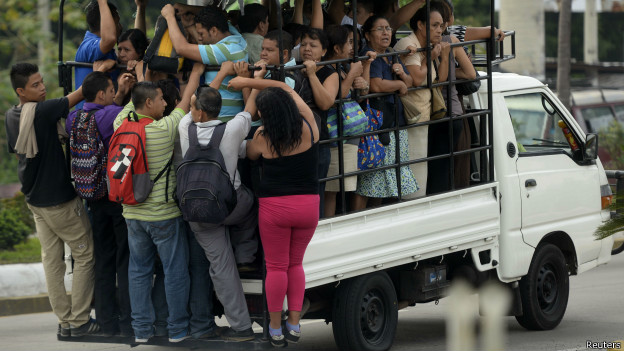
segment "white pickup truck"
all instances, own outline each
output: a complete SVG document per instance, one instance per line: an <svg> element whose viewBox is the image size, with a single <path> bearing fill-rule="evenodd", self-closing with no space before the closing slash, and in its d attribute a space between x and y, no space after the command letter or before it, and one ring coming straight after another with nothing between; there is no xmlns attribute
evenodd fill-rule
<svg viewBox="0 0 624 351"><path fill-rule="evenodd" d="M322 318L332 322L335 340L340 350L387 350L392 346L399 309L442 298L452 279L463 277L476 285L492 279L502 282L515 292L512 311L521 325L531 330L545 330L555 328L564 316L569 295L569 275L576 275L609 261L613 242L610 238L598 242L593 236L594 230L611 216L607 206L611 199L611 192L601 163L597 156L597 135L586 135L548 87L535 79L518 75L494 73L492 78L493 150L494 181L463 189L322 220L305 254L306 297L311 303L305 318ZM470 109L487 109L487 86L485 79L479 92L466 98ZM578 150L573 152L559 123L561 119L575 138ZM247 293L261 294L261 281L244 280Z"/></svg>

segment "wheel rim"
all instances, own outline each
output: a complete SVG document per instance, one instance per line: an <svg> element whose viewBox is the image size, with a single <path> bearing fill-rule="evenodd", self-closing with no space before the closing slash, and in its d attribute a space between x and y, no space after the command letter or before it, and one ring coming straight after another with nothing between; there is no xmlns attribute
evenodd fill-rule
<svg viewBox="0 0 624 351"><path fill-rule="evenodd" d="M615 243L614 244L612 248L612 251L616 251L621 249L624 245L624 241Z"/></svg>
<svg viewBox="0 0 624 351"><path fill-rule="evenodd" d="M556 307L559 294L559 282L558 275L554 267L550 264L546 264L540 268L538 276L537 292L539 304L544 313L550 313Z"/></svg>
<svg viewBox="0 0 624 351"><path fill-rule="evenodd" d="M386 323L387 314L385 309L383 296L381 292L377 290L369 290L364 296L361 302L361 324L362 334L369 343L374 343L380 340L383 334Z"/></svg>

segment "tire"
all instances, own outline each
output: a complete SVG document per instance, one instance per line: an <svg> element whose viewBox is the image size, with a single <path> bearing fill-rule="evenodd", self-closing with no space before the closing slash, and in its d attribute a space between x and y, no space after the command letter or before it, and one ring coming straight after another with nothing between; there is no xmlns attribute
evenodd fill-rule
<svg viewBox="0 0 624 351"><path fill-rule="evenodd" d="M620 241L622 242L615 242L613 245L611 253L612 255L616 255L624 251L624 241Z"/></svg>
<svg viewBox="0 0 624 351"><path fill-rule="evenodd" d="M564 256L559 248L551 244L538 245L531 263L528 274L520 280L520 290L523 316L515 316L520 325L529 330L550 330L556 327L561 321L566 311L569 294L569 274Z"/></svg>
<svg viewBox="0 0 624 351"><path fill-rule="evenodd" d="M332 326L335 342L340 350L384 351L390 349L394 340L398 319L398 306L396 294L392 281L385 272L377 272L351 279L339 285L333 300L333 316Z"/></svg>

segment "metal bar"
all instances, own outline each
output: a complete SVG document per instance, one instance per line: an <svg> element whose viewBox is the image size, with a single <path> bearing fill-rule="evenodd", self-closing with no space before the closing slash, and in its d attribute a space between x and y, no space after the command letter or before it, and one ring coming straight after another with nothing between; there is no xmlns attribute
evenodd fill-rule
<svg viewBox="0 0 624 351"><path fill-rule="evenodd" d="M283 24L282 12L278 10L277 16L278 28L279 32L278 36L279 58L280 58L279 73L279 80L283 82L285 79L284 65L283 56L283 46L282 42ZM275 0L275 2L277 9L281 8L280 0Z"/></svg>
<svg viewBox="0 0 624 351"><path fill-rule="evenodd" d="M69 95L69 88L66 81L67 78L65 72L65 68L63 64L63 44L64 22L64 8L65 0L60 0L59 5L59 12L58 35L58 41L59 39L58 48L58 63L57 61L58 70L59 86L64 88L64 95Z"/></svg>
<svg viewBox="0 0 624 351"><path fill-rule="evenodd" d="M378 171L396 168L397 164L391 164L389 165L380 166L375 168L350 172L344 174L344 177L348 177L355 176ZM416 163L423 163L421 162L436 160L448 158L450 154L440 154L442 155L430 156L423 158L418 159L407 161L409 162L403 162L403 166ZM486 151L491 149L491 146L487 146L483 147L480 147L469 150L464 150L460 152L457 152L458 155L462 155L485 150ZM337 180L342 176L336 175L318 179L324 181Z"/></svg>
<svg viewBox="0 0 624 351"><path fill-rule="evenodd" d="M338 165L339 167L338 174L340 177L339 181L339 185L341 200L341 209L343 214L346 213L346 198L344 180L344 149L342 140L344 136L343 133L342 108L343 99L342 96L342 75L341 73L342 69L342 65L337 63L338 80L338 102L336 110L337 111L336 120L337 118L338 137L341 141L337 142L338 154Z"/></svg>
<svg viewBox="0 0 624 351"><path fill-rule="evenodd" d="M351 3L352 8L353 20L354 25L352 26L353 40L353 46L354 52L352 62L356 62L360 60L359 57L359 45L361 40L357 26L357 0L353 0ZM356 101L360 101L360 92L356 89L353 97ZM338 0L333 0L336 1Z"/></svg>

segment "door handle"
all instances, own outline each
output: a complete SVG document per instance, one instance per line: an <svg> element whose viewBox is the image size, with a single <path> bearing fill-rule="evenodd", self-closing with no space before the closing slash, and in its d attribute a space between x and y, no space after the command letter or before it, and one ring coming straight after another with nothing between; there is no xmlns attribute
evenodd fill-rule
<svg viewBox="0 0 624 351"><path fill-rule="evenodd" d="M533 187L537 186L537 183L535 179L527 179L525 182L525 187Z"/></svg>

